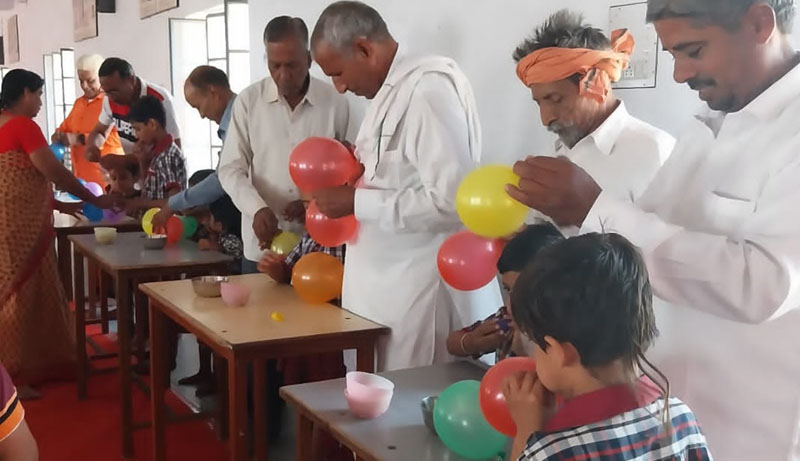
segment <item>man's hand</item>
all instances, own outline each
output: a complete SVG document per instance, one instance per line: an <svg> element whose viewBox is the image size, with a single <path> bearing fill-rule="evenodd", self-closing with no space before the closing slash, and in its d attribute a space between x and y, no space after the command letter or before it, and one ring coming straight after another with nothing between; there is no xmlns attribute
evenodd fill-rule
<svg viewBox="0 0 800 461"><path fill-rule="evenodd" d="M82 202L62 202L56 200L54 204L54 209L60 213L67 214L79 219L83 217L82 212L81 214L84 203Z"/></svg>
<svg viewBox="0 0 800 461"><path fill-rule="evenodd" d="M68 145L68 138L66 133L57 131L56 130L51 137L51 143L57 143L63 145Z"/></svg>
<svg viewBox="0 0 800 461"><path fill-rule="evenodd" d="M277 236L280 231L278 227L278 222L277 218L271 209L264 207L257 212L253 220L253 229L255 234L259 241L259 245L262 250L268 248L271 244L273 239Z"/></svg>
<svg viewBox="0 0 800 461"><path fill-rule="evenodd" d="M101 155L100 148L97 146L92 144L88 144L84 152L86 159L92 162L99 162Z"/></svg>
<svg viewBox="0 0 800 461"><path fill-rule="evenodd" d="M508 184L507 191L512 198L552 218L555 223L561 226L573 225L580 227L600 194L602 190L588 173L564 157L555 158L549 157L530 157L523 161L518 161L514 167L514 172L521 177L518 187Z"/></svg>
<svg viewBox="0 0 800 461"><path fill-rule="evenodd" d="M114 195L103 195L96 197L92 200L92 204L99 208L104 209L111 209L118 210L125 209L127 204L127 200L122 197Z"/></svg>
<svg viewBox="0 0 800 461"><path fill-rule="evenodd" d="M526 439L534 432L543 430L546 424L555 412L555 399L553 394L545 388L535 372L523 372L509 377L504 381L503 392L509 412L517 427L517 436Z"/></svg>
<svg viewBox="0 0 800 461"><path fill-rule="evenodd" d="M274 280L279 283L284 283L288 282L287 272L287 267L284 262L285 257L272 252L267 252L258 263L258 268L259 272L267 274Z"/></svg>
<svg viewBox="0 0 800 461"><path fill-rule="evenodd" d="M154 215L152 222L154 228L166 228L167 223L170 218L174 214L172 209L167 206L165 206L160 209L160 211Z"/></svg>
<svg viewBox="0 0 800 461"><path fill-rule="evenodd" d="M321 212L330 218L335 219L354 214L355 187L348 185L343 185L316 191L313 195L316 203Z"/></svg>
<svg viewBox="0 0 800 461"><path fill-rule="evenodd" d="M283 211L283 215L286 220L296 222L303 223L305 222L306 208L306 202L302 200L296 200L289 203Z"/></svg>

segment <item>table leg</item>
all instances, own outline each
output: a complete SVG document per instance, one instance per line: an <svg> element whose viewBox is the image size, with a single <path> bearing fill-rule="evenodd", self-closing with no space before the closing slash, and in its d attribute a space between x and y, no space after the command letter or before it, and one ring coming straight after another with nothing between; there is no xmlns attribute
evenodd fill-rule
<svg viewBox="0 0 800 461"><path fill-rule="evenodd" d="M166 453L165 427L166 421L165 393L169 388L169 379L167 365L165 359L167 353L166 342L166 332L165 325L166 319L162 313L150 302L150 327L151 349L151 401L153 450L153 461L166 461Z"/></svg>
<svg viewBox="0 0 800 461"><path fill-rule="evenodd" d="M221 440L228 440L229 420L229 416L227 368L226 361L221 357L214 354L214 373L217 383L218 411L218 419L217 423L219 436Z"/></svg>
<svg viewBox="0 0 800 461"><path fill-rule="evenodd" d="M134 350L137 360L137 367L141 367L146 361L146 356L145 345L146 339L148 299L146 295L138 289L139 280L133 282L134 298L135 326L134 333Z"/></svg>
<svg viewBox="0 0 800 461"><path fill-rule="evenodd" d="M87 266L88 294L88 304L86 307L90 319L96 319L96 310L98 303L98 298L97 294L98 290L98 266L94 261L90 259Z"/></svg>
<svg viewBox="0 0 800 461"><path fill-rule="evenodd" d="M229 437L230 461L244 461L247 454L246 434L247 420L247 389L246 362L234 357L228 360L229 426Z"/></svg>
<svg viewBox="0 0 800 461"><path fill-rule="evenodd" d="M100 302L101 328L103 334L109 334L109 325L110 319L109 312L108 299L109 277L103 270L99 270L99 280Z"/></svg>
<svg viewBox="0 0 800 461"><path fill-rule="evenodd" d="M124 275L118 273L116 281L118 344L119 352L122 408L121 414L122 422L122 446L123 456L127 458L132 457L134 449L133 436L133 425L131 381L131 352L130 321L131 317L130 308L131 301L130 282Z"/></svg>
<svg viewBox="0 0 800 461"><path fill-rule="evenodd" d="M61 281L63 283L67 299L72 299L73 290L72 283L71 244L66 235L57 234L57 248L58 264Z"/></svg>
<svg viewBox="0 0 800 461"><path fill-rule="evenodd" d="M256 359L253 363L253 401L254 423L253 427L254 447L255 457L256 461L266 461L268 458L268 423L267 419L268 411L268 400L265 395L267 388L265 360L261 359Z"/></svg>
<svg viewBox="0 0 800 461"><path fill-rule="evenodd" d="M376 344L373 340L358 347L356 351L357 355L357 370L359 371L372 373L375 369L375 348Z"/></svg>
<svg viewBox="0 0 800 461"><path fill-rule="evenodd" d="M313 421L307 417L303 411L296 407L297 426L296 429L296 461L312 461L312 455Z"/></svg>
<svg viewBox="0 0 800 461"><path fill-rule="evenodd" d="M82 254L76 251L74 259L75 282L73 303L75 308L75 325L76 355L78 371L77 375L78 381L78 400L85 400L88 395L87 383L88 377L88 360L86 348L86 340L85 319L86 321L84 282L84 258Z"/></svg>

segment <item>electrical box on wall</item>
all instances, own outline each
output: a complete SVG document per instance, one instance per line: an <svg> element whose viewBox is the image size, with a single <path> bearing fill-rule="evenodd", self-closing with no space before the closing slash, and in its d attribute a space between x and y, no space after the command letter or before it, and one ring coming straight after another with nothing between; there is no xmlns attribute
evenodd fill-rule
<svg viewBox="0 0 800 461"><path fill-rule="evenodd" d="M98 13L116 13L116 0L97 0L96 7Z"/></svg>
<svg viewBox="0 0 800 461"><path fill-rule="evenodd" d="M658 37L654 27L646 21L647 2L637 3L610 7L609 16L610 31L621 29L628 29L634 37L635 43L635 49L628 66L623 72L620 81L614 84L614 88L654 88L656 84L656 79L658 60Z"/></svg>

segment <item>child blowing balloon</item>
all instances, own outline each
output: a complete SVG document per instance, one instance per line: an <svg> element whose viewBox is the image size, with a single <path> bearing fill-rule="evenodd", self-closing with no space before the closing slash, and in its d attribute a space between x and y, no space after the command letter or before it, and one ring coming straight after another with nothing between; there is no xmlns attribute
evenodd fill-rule
<svg viewBox="0 0 800 461"><path fill-rule="evenodd" d="M711 460L699 423L689 407L678 399L670 396L668 380L644 356L658 334L652 307L652 293L643 259L635 247L622 236L615 234L587 234L557 243L543 250L519 277L511 294L511 309L520 331L534 342L532 355L537 371L522 373L507 379L504 384L504 396L517 429L510 459L528 460L583 459L627 460L632 459L678 459ZM555 396L561 397L565 402L557 409L554 404Z"/></svg>
<svg viewBox="0 0 800 461"><path fill-rule="evenodd" d="M498 362L510 354L517 355L522 353L516 328L512 323L506 307L501 307L496 313L463 329L451 332L446 343L450 355L465 357L470 356L476 358L494 351ZM509 241L504 248L497 265L505 292L510 293L521 271L536 255L540 250L553 243L563 240L562 234L552 224L546 223L528 226Z"/></svg>

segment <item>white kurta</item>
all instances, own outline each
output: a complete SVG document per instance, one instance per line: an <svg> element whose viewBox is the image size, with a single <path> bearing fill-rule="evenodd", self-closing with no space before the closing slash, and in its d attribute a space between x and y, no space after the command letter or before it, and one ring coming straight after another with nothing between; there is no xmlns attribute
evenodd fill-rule
<svg viewBox="0 0 800 461"><path fill-rule="evenodd" d="M601 220L606 230L619 232L642 248L656 295L668 302L657 302L658 325L662 335L651 355L673 383L673 389L697 414L715 458L723 460L783 460L800 458L800 289L800 84L800 65L739 112L698 121L678 143L676 149L635 207L603 192L587 218L582 232L598 231Z"/></svg>
<svg viewBox="0 0 800 461"><path fill-rule="evenodd" d="M480 157L480 128L471 87L454 62L442 57L411 58L397 55L381 89L368 108L356 141L356 155L365 166L365 172L357 188L355 199L355 214L360 224L358 239L347 247L342 307L392 328L391 335L380 343L378 353L378 370L387 370L427 365L451 359L444 346L449 332L469 324L477 314L465 312L481 293L456 293L445 286L437 270L436 257L439 247L448 236L462 228L455 209L455 195L461 179L478 164ZM502 301L498 284L487 286L489 293L486 312L495 311Z"/></svg>

